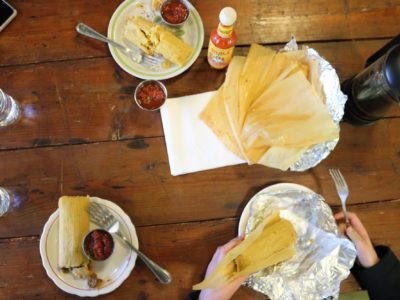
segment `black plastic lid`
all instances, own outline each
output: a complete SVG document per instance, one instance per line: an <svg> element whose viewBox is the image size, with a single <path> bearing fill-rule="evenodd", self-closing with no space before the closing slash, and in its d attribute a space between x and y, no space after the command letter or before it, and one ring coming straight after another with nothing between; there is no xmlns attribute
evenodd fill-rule
<svg viewBox="0 0 400 300"><path fill-rule="evenodd" d="M391 40L376 52L369 57L366 62L365 67L367 67L371 64L377 60L381 57L385 55L393 46L398 45L400 44L400 34Z"/></svg>
<svg viewBox="0 0 400 300"><path fill-rule="evenodd" d="M399 102L400 102L400 44L397 45L393 47L388 51L385 63L385 76L389 86L393 92Z"/></svg>

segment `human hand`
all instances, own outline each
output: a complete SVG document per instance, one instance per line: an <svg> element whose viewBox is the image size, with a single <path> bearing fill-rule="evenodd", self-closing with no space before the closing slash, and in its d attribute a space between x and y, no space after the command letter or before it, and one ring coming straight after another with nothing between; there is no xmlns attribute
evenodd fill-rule
<svg viewBox="0 0 400 300"><path fill-rule="evenodd" d="M347 212L350 224L347 228L341 224L343 226L339 226L339 230L343 233L345 233L355 245L357 251L357 255L358 261L360 265L366 268L371 267L378 263L379 259L373 246L369 236L365 228L356 214L351 212ZM344 218L343 212L339 212L334 216L336 220Z"/></svg>
<svg viewBox="0 0 400 300"><path fill-rule="evenodd" d="M231 298L234 293L238 290L242 283L246 280L248 276L243 276L234 280L230 283L223 287L215 289L205 289L200 292L199 300L227 300ZM207 278L214 270L228 252L242 242L244 238L242 235L233 239L226 244L222 246L218 247L211 260L207 268L205 277Z"/></svg>

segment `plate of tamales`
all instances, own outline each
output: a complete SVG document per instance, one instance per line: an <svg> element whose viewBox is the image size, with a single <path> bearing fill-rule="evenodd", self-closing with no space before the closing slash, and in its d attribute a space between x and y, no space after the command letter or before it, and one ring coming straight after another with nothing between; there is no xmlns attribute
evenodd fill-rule
<svg viewBox="0 0 400 300"><path fill-rule="evenodd" d="M138 248L138 240L135 228L127 214L113 202L96 197L82 196L62 196L59 200L57 209L49 218L44 227L40 240L40 253L43 265L48 275L57 286L65 292L83 297L93 297L108 293L116 289L130 274L135 265L137 254L115 239L114 249L110 257L103 261L92 261L85 255L82 247L84 238L90 231L99 227L90 220L88 209L91 202L95 202L107 208L120 223L120 229L130 240L132 244Z"/></svg>
<svg viewBox="0 0 400 300"><path fill-rule="evenodd" d="M143 79L163 80L177 76L189 68L195 62L201 51L204 39L204 30L202 21L200 15L189 1L184 2L189 10L189 16L182 26L170 26L162 21L159 10L154 4L158 1L150 0L126 0L120 4L111 17L108 28L108 37L120 43L139 50L144 54L161 58L160 63L155 65L147 64L144 62L139 63L134 61L120 50L109 44L109 48L112 56L116 62L123 70L136 77Z"/></svg>
<svg viewBox="0 0 400 300"><path fill-rule="evenodd" d="M247 280L246 285L274 300L303 299L337 299L340 289L340 283L349 275L356 256L356 250L352 242L340 233L331 209L322 196L304 186L291 183L278 183L270 186L262 190L252 197L242 212L239 223L239 234L245 234L244 242L258 233L263 227L259 240L253 241L252 247L243 252L245 256L245 261L240 257L234 261L244 262L255 270Z"/></svg>

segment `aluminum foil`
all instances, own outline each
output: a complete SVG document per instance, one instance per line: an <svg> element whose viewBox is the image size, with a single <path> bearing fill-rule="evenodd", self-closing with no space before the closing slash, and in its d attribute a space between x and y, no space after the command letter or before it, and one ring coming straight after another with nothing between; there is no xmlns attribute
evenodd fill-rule
<svg viewBox="0 0 400 300"><path fill-rule="evenodd" d="M320 73L319 77L322 84L322 89L325 96L325 102L329 113L336 124L339 132L340 130L339 123L343 116L344 112L344 107L347 100L347 96L341 92L339 79L335 69L331 65L331 64L321 57L314 49L306 47L309 60L315 60L319 61L319 67ZM339 139L333 140L318 144L305 151L298 161L288 168L292 171L303 171L311 168L315 166L329 155L330 153L335 147ZM294 51L299 50L294 35L281 51Z"/></svg>
<svg viewBox="0 0 400 300"><path fill-rule="evenodd" d="M249 217L246 225L245 234L249 234L258 224L274 211L279 210L281 217L291 221L298 235L298 240L296 244L296 255L290 260L265 269L252 275L244 284L268 296L273 300L291 300L338 299L341 281L347 278L356 256L356 250L353 244L346 238L339 234L338 229L330 208L325 202L323 197L311 191L310 192L293 189L294 190L279 190L272 192L259 192L251 203Z"/></svg>

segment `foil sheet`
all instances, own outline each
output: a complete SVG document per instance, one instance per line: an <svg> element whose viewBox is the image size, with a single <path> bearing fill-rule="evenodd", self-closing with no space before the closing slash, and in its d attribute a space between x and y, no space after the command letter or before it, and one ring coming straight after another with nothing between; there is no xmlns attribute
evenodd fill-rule
<svg viewBox="0 0 400 300"><path fill-rule="evenodd" d="M244 284L268 296L273 300L291 300L338 299L341 281L347 278L356 256L356 250L353 244L346 238L338 233L338 229L330 208L325 202L323 197L311 191L293 190L289 189L258 193L251 202L249 215L244 234L249 234L258 224L274 211L279 210L281 217L291 221L298 235L298 240L296 244L296 255L288 261L272 266L252 275Z"/></svg>
<svg viewBox="0 0 400 300"><path fill-rule="evenodd" d="M322 58L314 49L306 47L309 60L317 60L319 63L319 70L320 72L319 77L322 84L322 89L325 96L325 102L329 113L336 124L339 132L340 130L339 123L343 116L344 112L344 107L347 100L347 95L343 94L340 88L340 82L336 71L329 62ZM292 171L303 171L311 168L315 166L329 155L333 150L338 142L339 138L334 140L328 141L316 145L307 150L289 169ZM295 51L299 49L295 38L294 35L281 51Z"/></svg>

